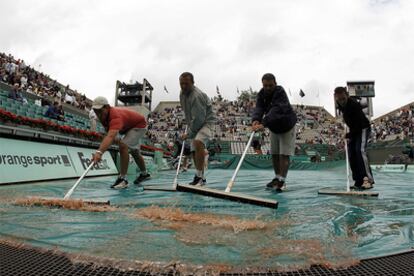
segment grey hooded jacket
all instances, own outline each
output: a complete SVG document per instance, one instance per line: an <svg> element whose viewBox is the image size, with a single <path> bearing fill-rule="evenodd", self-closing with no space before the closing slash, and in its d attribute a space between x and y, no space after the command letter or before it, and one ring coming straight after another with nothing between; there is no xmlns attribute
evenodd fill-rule
<svg viewBox="0 0 414 276"><path fill-rule="evenodd" d="M205 125L210 124L214 124L216 120L213 110L211 102L208 96L198 88L195 85L194 88L190 93L184 94L181 90L180 95L180 103L183 110L188 127L187 135L190 139L194 138L200 129Z"/></svg>

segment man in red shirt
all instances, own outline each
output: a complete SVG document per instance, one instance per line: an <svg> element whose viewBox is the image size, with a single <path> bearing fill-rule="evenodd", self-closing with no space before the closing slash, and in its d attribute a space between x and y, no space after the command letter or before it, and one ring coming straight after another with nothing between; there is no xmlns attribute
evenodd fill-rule
<svg viewBox="0 0 414 276"><path fill-rule="evenodd" d="M99 162L101 159L103 154L113 143L117 143L119 147L121 163L120 175L111 188L120 189L128 187L128 182L126 175L128 169L129 157L130 152L141 171L139 176L135 179L134 183L138 184L150 178L150 176L147 172L144 160L140 152L141 138L145 136L147 124L144 116L139 113L123 107L111 107L105 97L97 97L94 101L92 107L98 118L107 131L107 134L104 138L99 148L93 156L93 162Z"/></svg>

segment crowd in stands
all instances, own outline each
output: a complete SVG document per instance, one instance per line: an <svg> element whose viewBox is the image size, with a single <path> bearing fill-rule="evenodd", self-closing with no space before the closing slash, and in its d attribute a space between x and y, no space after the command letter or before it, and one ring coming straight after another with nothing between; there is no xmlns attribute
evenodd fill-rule
<svg viewBox="0 0 414 276"><path fill-rule="evenodd" d="M402 139L407 139L411 140L414 139L414 115L413 117L414 109L414 103L399 109L375 121L372 127L375 141L385 141L397 139L404 140Z"/></svg>
<svg viewBox="0 0 414 276"><path fill-rule="evenodd" d="M36 70L24 62L24 60L16 59L11 55L0 53L0 81L13 86L13 90L10 97L23 103L27 103L27 99L25 99L22 92L25 92L36 95L44 99L43 104L52 105L52 103L57 102L60 104L64 103L69 104L82 110L89 110L91 106L89 101L86 96L70 89L69 85L65 86L62 85L48 76Z"/></svg>
<svg viewBox="0 0 414 276"><path fill-rule="evenodd" d="M149 141L153 144L158 144L165 148L170 148L178 138L182 125L182 120L183 116L181 106L175 106L171 107L166 107L163 111L159 112L152 112L148 117L148 128L147 137Z"/></svg>
<svg viewBox="0 0 414 276"><path fill-rule="evenodd" d="M216 141L246 141L251 130L251 115L255 107L255 103L254 99L249 99L230 101L215 96L212 100L213 108L216 114L217 120L214 137ZM343 127L338 123L322 108L309 107L302 105L298 105L294 107L298 117L297 132L297 143L342 145L341 140L343 136ZM162 111L152 113L149 118L148 137L152 143L168 147L178 138L179 132L182 128L182 120L183 116L182 111L179 105L165 107ZM261 135L260 144L268 143L270 136L269 130L265 130Z"/></svg>
<svg viewBox="0 0 414 276"><path fill-rule="evenodd" d="M344 148L344 129L342 123L330 115L324 108L312 106L297 105L293 105L298 118L298 122L296 128L296 137L297 143L310 144L324 144L333 145L339 148ZM246 141L251 130L250 127L251 114L255 105L254 99L239 99L235 101L229 101L225 99L214 97L211 101L217 117L215 133L215 140L228 141ZM399 139L409 139L414 140L414 102L378 120L373 121L371 127L372 133L370 142ZM181 108L178 106L165 108L162 112L154 112L151 116L149 120L150 129L149 136L153 142L167 145L176 140L182 127L182 120L183 116ZM261 144L269 142L269 132L266 130L262 135Z"/></svg>
<svg viewBox="0 0 414 276"><path fill-rule="evenodd" d="M322 108L312 107L301 105L294 105L298 120L296 131L297 142L307 144L327 144L336 146L342 149L343 145L344 128L342 124L337 121ZM217 122L215 132L215 139L223 141L246 141L250 129L250 119L251 113L254 108L254 100L243 100L230 101L223 99L219 99L215 97L211 100L217 116ZM402 139L409 138L414 139L414 103L406 107L402 108L392 114L373 122L371 142L375 142L390 139ZM177 138L181 129L183 115L180 106L165 108L162 112L153 112L149 120L149 137L153 143L158 143L164 145L168 145ZM269 143L269 132L265 131L260 143Z"/></svg>
<svg viewBox="0 0 414 276"><path fill-rule="evenodd" d="M213 108L216 112L217 116L216 133L216 138L224 140L239 140L243 139L240 136L248 131L250 124L250 117L253 111L254 107L254 102L250 100L245 100L229 101L220 99L216 97L212 100Z"/></svg>
<svg viewBox="0 0 414 276"><path fill-rule="evenodd" d="M65 86L52 79L47 75L38 71L26 64L24 60L16 59L11 55L0 53L0 81L11 86L9 97L24 104L29 103L23 92L39 96L34 103L40 106L48 106L45 116L61 121L65 121L65 114L62 107L64 103L89 112L91 107L90 102L86 97L75 90L70 89L69 85ZM221 97L214 97L211 101L217 117L215 132L215 139L225 141L245 141L250 131L250 119L255 106L254 94L233 101L229 101ZM299 105L293 105L298 118L296 129L296 138L298 143L315 144L341 145L344 130L342 125L326 112L324 108ZM372 122L372 142L383 141L398 139L414 139L414 103L413 103ZM168 147L179 137L179 132L182 128L183 122L183 113L179 105L172 105L158 112L152 112L148 119L148 138L152 144L161 144ZM262 136L262 143L269 143L269 133L267 129ZM91 118L95 123L90 125L96 125L96 119Z"/></svg>

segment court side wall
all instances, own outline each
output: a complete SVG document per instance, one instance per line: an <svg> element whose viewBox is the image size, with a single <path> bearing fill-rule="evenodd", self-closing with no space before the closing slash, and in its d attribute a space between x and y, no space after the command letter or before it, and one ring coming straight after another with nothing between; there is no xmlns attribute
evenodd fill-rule
<svg viewBox="0 0 414 276"><path fill-rule="evenodd" d="M0 184L7 184L70 178L77 178L85 171L95 150L86 148L20 140L0 138ZM88 176L101 176L118 174L118 170L112 157L108 151L103 156L101 163L94 166L88 174Z"/></svg>

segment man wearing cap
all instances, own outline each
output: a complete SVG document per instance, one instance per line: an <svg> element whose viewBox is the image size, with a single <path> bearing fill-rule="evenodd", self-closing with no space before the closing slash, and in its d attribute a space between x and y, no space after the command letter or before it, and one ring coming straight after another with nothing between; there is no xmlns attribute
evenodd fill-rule
<svg viewBox="0 0 414 276"><path fill-rule="evenodd" d="M137 112L121 107L111 107L105 97L97 97L93 103L92 108L100 121L107 131L107 134L104 138L99 148L93 156L93 162L99 162L101 159L104 152L114 143L119 144L120 158L121 160L120 175L111 188L120 189L128 187L128 182L126 175L128 169L129 157L130 152L140 169L140 174L133 183L138 184L150 178L150 176L147 172L144 160L140 152L140 148L141 138L145 135L147 123L144 116L143 116Z"/></svg>
<svg viewBox="0 0 414 276"><path fill-rule="evenodd" d="M188 128L187 134L183 134L182 139L186 140L187 138L192 139L191 150L193 153L194 164L196 169L196 173L193 180L190 184L191 185L201 186L206 184L206 180L204 175L205 163L205 151L208 141L212 138L215 119L211 102L208 96L197 87L194 84L194 78L192 74L188 72L185 72L180 75L179 80L181 89L180 96L180 103L183 110Z"/></svg>
<svg viewBox="0 0 414 276"><path fill-rule="evenodd" d="M344 121L349 128L349 132L344 136L347 140L348 155L349 163L351 168L353 180L355 181L353 189L369 189L373 188L374 181L366 150L371 131L369 120L363 112L363 108L360 103L350 97L345 87L336 87L334 91L334 97L339 109L343 115Z"/></svg>

